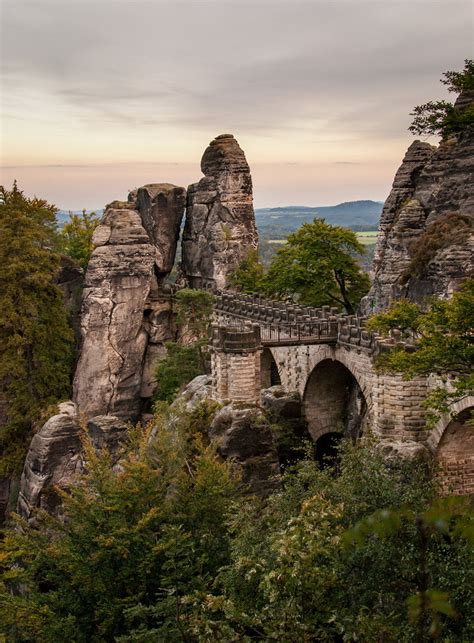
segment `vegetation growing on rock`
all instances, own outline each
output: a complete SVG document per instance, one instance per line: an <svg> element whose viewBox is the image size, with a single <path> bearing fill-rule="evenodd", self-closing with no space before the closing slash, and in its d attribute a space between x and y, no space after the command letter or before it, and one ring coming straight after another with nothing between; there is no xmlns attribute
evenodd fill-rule
<svg viewBox="0 0 474 643"><path fill-rule="evenodd" d="M417 304L404 300L395 302L387 311L375 315L368 321L368 327L387 335L392 330L400 330L409 342L408 348L400 346L383 355L379 360L379 365L383 368L404 373L407 378L434 373L456 376L450 389L436 389L428 399L428 403L439 411L447 411L447 404L474 392L474 340L473 331L474 309L474 278L468 278L450 300L434 299L425 313Z"/></svg>
<svg viewBox="0 0 474 643"><path fill-rule="evenodd" d="M93 213L88 213L84 210L81 215L70 213L70 219L63 227L59 234L59 247L62 252L76 261L85 270L93 250L92 238L94 230L99 225L100 219Z"/></svg>
<svg viewBox="0 0 474 643"><path fill-rule="evenodd" d="M458 134L474 127L474 107L472 103L465 105L462 100L453 104L448 101L432 101L414 108L412 115L414 119L409 129L415 135L426 135L439 134L444 140L453 134ZM462 72L450 71L446 72L441 82L446 86L450 92L470 95L474 94L474 61L466 59L464 68Z"/></svg>

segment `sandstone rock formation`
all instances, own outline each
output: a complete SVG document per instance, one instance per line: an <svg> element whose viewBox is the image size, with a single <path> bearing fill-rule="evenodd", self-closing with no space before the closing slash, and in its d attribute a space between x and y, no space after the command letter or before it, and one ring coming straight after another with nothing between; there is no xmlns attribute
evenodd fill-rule
<svg viewBox="0 0 474 643"><path fill-rule="evenodd" d="M158 184L148 184L138 189L136 193L136 207L140 214L142 223L157 251L156 265L158 276L162 278L168 275L173 268L183 215L186 202L186 189L165 182ZM133 199L134 195L132 192L129 198Z"/></svg>
<svg viewBox="0 0 474 643"><path fill-rule="evenodd" d="M224 134L212 141L204 153L201 162L201 170L205 176L197 183L189 186L185 226L183 235L182 254L182 270L190 287L221 289L227 287L229 277L251 249L257 249L258 241L253 206L252 183L249 167L244 154L237 141L232 135Z"/></svg>
<svg viewBox="0 0 474 643"><path fill-rule="evenodd" d="M185 201L185 189L169 184L149 184L130 194L128 202L113 202L107 210L101 223L95 230L93 240L96 247L91 257L85 279L81 321L82 347L74 381L74 399L82 413L88 417L109 414L135 420L143 409L143 400L150 398L154 390L154 371L157 361L167 353L163 343L174 338L175 331L170 296L161 283L173 266Z"/></svg>
<svg viewBox="0 0 474 643"><path fill-rule="evenodd" d="M18 513L25 518L30 518L35 508L42 508L51 513L59 513L61 501L55 488L66 489L76 482L78 477L84 470L85 464L81 438L81 430L76 405L71 402L59 404L59 413L50 418L34 436L27 455L21 480L18 504ZM127 428L126 424L118 418L110 416L93 417L86 426L92 442L96 450L107 449L111 456L113 464L120 458L120 446L126 436Z"/></svg>
<svg viewBox="0 0 474 643"><path fill-rule="evenodd" d="M140 388L144 357L147 345L147 335L143 325L143 315L154 275L155 251L136 211L108 209L100 226L96 228L93 240L96 247L91 257L85 278L81 322L83 343L74 381L74 399L80 412L89 417L111 413L129 418L138 416L140 409Z"/></svg>
<svg viewBox="0 0 474 643"><path fill-rule="evenodd" d="M220 455L237 463L242 468L242 481L249 486L252 492L264 496L279 485L277 478L280 471L280 465L270 424L262 410L255 406L244 406L237 404L228 404L217 412L210 428L209 436L216 441Z"/></svg>
<svg viewBox="0 0 474 643"><path fill-rule="evenodd" d="M429 296L448 296L474 268L474 132L467 130L461 134L443 140L437 148L418 141L411 144L395 177L392 190L383 208L374 262L374 282L369 294L362 303L362 312L366 314L386 308L393 299L406 297L421 303ZM474 92L462 94L456 105L470 106L474 101Z"/></svg>

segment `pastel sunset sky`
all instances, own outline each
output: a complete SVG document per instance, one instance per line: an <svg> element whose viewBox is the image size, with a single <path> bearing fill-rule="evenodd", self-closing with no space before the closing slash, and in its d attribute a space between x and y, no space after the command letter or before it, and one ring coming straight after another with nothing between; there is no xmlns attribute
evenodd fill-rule
<svg viewBox="0 0 474 643"><path fill-rule="evenodd" d="M15 178L28 196L36 194L64 209L99 208L113 199L126 197L127 190L149 182L170 182L185 186L200 179L200 157L209 141L222 132L234 133L245 152L253 173L255 206L300 205L323 205L358 199L384 200L403 155L413 138L407 130L413 105L449 96L439 80L443 71L462 68L464 59L473 55L473 3L469 0L382 0L374 1L262 0L170 1L71 0L1 0L1 183L9 186Z"/></svg>

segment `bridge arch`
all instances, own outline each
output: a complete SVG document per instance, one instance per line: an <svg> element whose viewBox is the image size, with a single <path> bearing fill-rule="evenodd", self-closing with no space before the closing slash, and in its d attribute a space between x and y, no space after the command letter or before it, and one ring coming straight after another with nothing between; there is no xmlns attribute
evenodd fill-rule
<svg viewBox="0 0 474 643"><path fill-rule="evenodd" d="M268 388L275 385L281 385L282 381L278 365L272 352L269 347L264 347L261 356L260 370L261 374L261 385L262 389Z"/></svg>
<svg viewBox="0 0 474 643"><path fill-rule="evenodd" d="M463 494L474 494L474 428L468 422L474 409L474 396L466 396L451 405L450 412L442 416L428 438L427 445L434 455L439 466L439 475L442 493L465 495Z"/></svg>
<svg viewBox="0 0 474 643"><path fill-rule="evenodd" d="M356 438L362 433L367 415L368 405L363 389L354 373L348 367L339 360L326 358L318 362L312 369L306 382L303 397L303 407L309 433L316 444L316 452L319 444L333 444L337 435L344 435ZM331 440L322 437L333 433Z"/></svg>

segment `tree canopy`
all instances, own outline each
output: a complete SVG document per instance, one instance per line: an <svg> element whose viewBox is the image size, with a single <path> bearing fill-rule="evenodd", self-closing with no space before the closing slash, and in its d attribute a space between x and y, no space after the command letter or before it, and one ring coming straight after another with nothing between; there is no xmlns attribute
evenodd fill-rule
<svg viewBox="0 0 474 643"><path fill-rule="evenodd" d="M86 269L91 254L93 250L92 238L94 230L100 222L95 213L87 213L84 209L81 215L70 213L70 220L63 227L58 236L59 240L59 247L62 252L75 260L82 268Z"/></svg>
<svg viewBox="0 0 474 643"><path fill-rule="evenodd" d="M233 284L248 292L261 292L270 296L295 298L301 304L315 306L330 305L342 307L349 313L353 313L360 300L368 291L370 284L369 277L364 273L356 260L356 256L364 254L364 247L359 242L355 233L349 229L328 224L322 219L316 219L311 223L305 223L294 233L289 236L286 244L276 252L266 273L252 254L240 266L234 275Z"/></svg>
<svg viewBox="0 0 474 643"><path fill-rule="evenodd" d="M65 520L38 513L36 527L19 520L6 534L0 566L0 602L4 619L0 630L11 642L72 640L77 642L202 641L429 641L434 633L448 641L472 640L474 629L472 602L472 571L467 508L450 511L432 504L435 491L428 465L418 462L386 461L371 442L342 446L338 475L319 469L312 460L304 460L286 473L280 490L265 500L252 496L243 488L232 464L221 460L206 437L213 410L206 403L178 416L174 410L171 425L162 417L155 418L155 439L150 444L150 431L134 430L119 470L112 470L106 453L96 455L87 442L88 473L62 498Z"/></svg>
<svg viewBox="0 0 474 643"><path fill-rule="evenodd" d="M56 242L56 208L40 198L27 199L14 183L11 191L0 186L0 403L2 419L0 438L1 461L0 474L18 471L23 463L32 425L47 406L68 397L73 353L73 337L61 292L54 282L58 272L60 257L54 250Z"/></svg>
<svg viewBox="0 0 474 643"><path fill-rule="evenodd" d="M463 72L449 71L444 73L444 78L440 81L447 86L449 92L460 93L470 96L470 101L467 105L463 104L457 106L447 100L432 101L415 107L411 114L414 118L409 130L416 135L429 135L438 134L444 139L450 135L459 133L474 127L474 107L473 103L474 93L474 61L466 58Z"/></svg>

